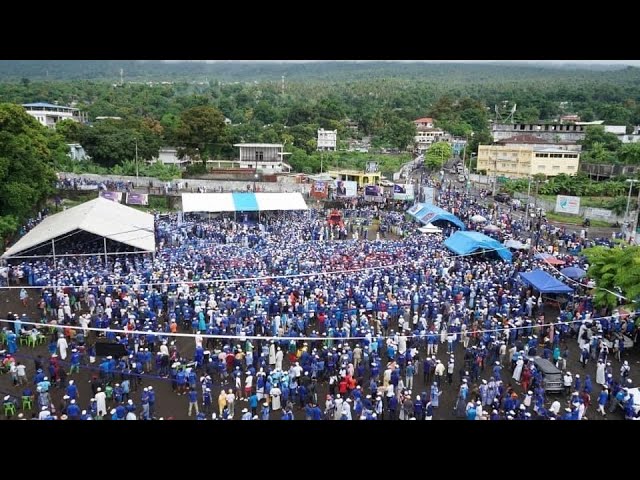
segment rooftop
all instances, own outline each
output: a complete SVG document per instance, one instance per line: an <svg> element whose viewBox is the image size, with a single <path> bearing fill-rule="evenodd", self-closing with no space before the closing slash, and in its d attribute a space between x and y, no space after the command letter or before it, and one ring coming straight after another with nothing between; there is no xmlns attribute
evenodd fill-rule
<svg viewBox="0 0 640 480"><path fill-rule="evenodd" d="M30 108L59 108L71 110L79 110L75 108L62 105L57 105L44 102L35 102L37 103L32 103L22 104L23 107Z"/></svg>
<svg viewBox="0 0 640 480"><path fill-rule="evenodd" d="M240 147L259 148L274 147L279 148L283 148L283 144L279 144L259 143L242 143L238 144L234 144L233 146L236 147Z"/></svg>
<svg viewBox="0 0 640 480"><path fill-rule="evenodd" d="M433 118L429 117L424 117L414 120L415 123L433 123Z"/></svg>

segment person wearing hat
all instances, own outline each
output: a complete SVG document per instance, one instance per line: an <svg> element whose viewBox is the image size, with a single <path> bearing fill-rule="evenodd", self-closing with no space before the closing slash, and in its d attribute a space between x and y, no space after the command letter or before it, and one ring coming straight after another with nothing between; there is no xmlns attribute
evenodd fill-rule
<svg viewBox="0 0 640 480"><path fill-rule="evenodd" d="M598 397L598 408L597 410L603 417L606 416L605 407L608 400L609 394L608 387L604 386Z"/></svg>
<svg viewBox="0 0 640 480"><path fill-rule="evenodd" d="M251 420L253 417L253 415L249 412L247 408L243 408L241 412L241 420Z"/></svg>
<svg viewBox="0 0 640 480"><path fill-rule="evenodd" d="M265 401L262 405L260 418L262 419L260 420L269 420L270 414L270 412L269 403Z"/></svg>

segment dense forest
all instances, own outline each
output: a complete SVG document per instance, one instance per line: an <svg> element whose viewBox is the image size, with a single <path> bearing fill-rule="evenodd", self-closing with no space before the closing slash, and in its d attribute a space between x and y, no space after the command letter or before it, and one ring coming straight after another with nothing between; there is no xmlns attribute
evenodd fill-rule
<svg viewBox="0 0 640 480"><path fill-rule="evenodd" d="M185 153L201 158L233 158L236 154L232 145L239 142L281 142L292 154L288 160L297 171L318 172L321 161L316 149L317 128L337 129L341 147L346 148L348 138L370 137L374 148L386 147L401 150L411 143L415 131L410 120L427 115L435 118L436 126L470 139L470 151L490 140L489 121L494 118L494 106L518 104L514 120L524 122L551 121L564 113L577 113L586 121L597 119L631 128L640 122L640 69L630 67L612 70L597 70L525 66L372 62L261 63L219 62L215 63L189 62L176 63L133 61L0 61L0 102L19 103L42 101L75 106L86 112L92 125L59 129L66 141L81 141L98 166L113 168L132 160L136 143L142 158L150 159L161 146L182 146ZM639 157L634 148L620 146L604 134L585 145L584 160L635 163ZM351 166L363 164L367 158L327 154L325 166L345 161ZM118 116L122 121L93 122L97 116ZM192 128L194 122L211 121L207 128ZM223 116L232 122L230 126L219 124ZM121 67L124 71L124 83L119 85Z"/></svg>
<svg viewBox="0 0 640 480"><path fill-rule="evenodd" d="M293 170L311 173L334 166L360 168L374 157L387 175L411 158L409 153L386 155L378 153L387 148L400 153L412 144L415 128L412 120L425 116L434 117L437 126L469 140L467 154L476 150L478 144L491 142L490 125L496 106L504 112L517 103L515 122L553 121L565 113L579 114L586 121L598 119L614 125L626 125L629 131L640 122L640 68L547 68L525 65L449 64L374 62L318 62L312 63L242 62L74 61L0 61L0 132L5 138L0 156L0 178L6 177L0 188L0 205L14 206L0 213L0 232L12 230L32 207L24 198L42 201L49 192L48 180L55 169L121 173L135 173L135 151L144 160L153 158L162 146L177 146L181 154L200 160L192 169L201 171L208 158L235 158L233 144L243 142L283 143ZM582 161L640 164L640 145L621 144L617 137L592 127L583 143ZM23 116L16 104L39 101L75 106L87 114L89 123L60 122L54 132ZM598 194L620 190L620 185L602 185L599 191L582 178L568 179L560 178L541 187L541 193L576 192ZM337 129L340 151L335 153L316 152L316 129ZM92 158L92 162L72 162L64 153L64 142L80 142ZM156 165L141 165L144 172L163 178L175 178L179 172ZM349 141L369 139L372 153L346 152ZM427 155L426 162L434 169L450 152ZM18 178L31 168L36 168L24 182ZM522 182L511 185L512 189L523 189ZM101 115L121 119L96 120Z"/></svg>

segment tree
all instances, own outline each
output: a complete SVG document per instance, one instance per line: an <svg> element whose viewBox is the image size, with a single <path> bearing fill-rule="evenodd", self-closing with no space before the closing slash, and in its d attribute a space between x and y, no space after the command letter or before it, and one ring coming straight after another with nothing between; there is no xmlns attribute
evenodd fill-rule
<svg viewBox="0 0 640 480"><path fill-rule="evenodd" d="M162 129L159 123L145 120L135 119L128 121L108 119L95 123L91 128L83 128L80 142L95 162L102 166L109 167L122 164L126 161L134 160L136 155L136 144L139 160L149 160L157 156L162 142Z"/></svg>
<svg viewBox="0 0 640 480"><path fill-rule="evenodd" d="M425 165L430 168L435 170L441 168L452 156L453 150L450 144L446 142L437 142L430 146L426 153L425 160Z"/></svg>
<svg viewBox="0 0 640 480"><path fill-rule="evenodd" d="M620 302L636 304L640 296L640 246L621 248L612 248L599 246L586 249L582 252L587 258L590 266L588 272L588 276L595 280L597 286L594 298L594 305L614 309Z"/></svg>
<svg viewBox="0 0 640 480"><path fill-rule="evenodd" d="M19 221L23 220L33 212L34 207L43 201L53 192L55 177L54 165L61 160L67 149L61 137L40 124L19 105L0 103L0 236L5 237L17 227Z"/></svg>
<svg viewBox="0 0 640 480"><path fill-rule="evenodd" d="M208 105L190 108L182 112L179 124L176 130L176 139L179 143L178 148L178 156L182 158L187 155L193 158L199 158L205 166L208 158L214 153L227 143L228 133L226 124L224 122L224 115L216 108Z"/></svg>
<svg viewBox="0 0 640 480"><path fill-rule="evenodd" d="M620 148L618 152L618 156L620 161L626 164L636 165L640 165L640 143L630 143L628 144L623 144Z"/></svg>
<svg viewBox="0 0 640 480"><path fill-rule="evenodd" d="M406 149L408 145L413 145L415 134L416 136L416 128L413 122L403 119L397 116L393 116L387 123L382 131L382 137L389 145L402 151Z"/></svg>
<svg viewBox="0 0 640 480"><path fill-rule="evenodd" d="M56 124L56 132L63 137L66 142L71 143L79 143L83 136L83 131L86 127L82 124L68 119L66 119L61 121Z"/></svg>
<svg viewBox="0 0 640 480"><path fill-rule="evenodd" d="M605 150L612 152L616 152L621 145L621 142L615 134L609 132L605 132L603 125L588 126L584 140L578 142L583 146L583 149L588 151L593 148L594 144L598 143L602 145Z"/></svg>

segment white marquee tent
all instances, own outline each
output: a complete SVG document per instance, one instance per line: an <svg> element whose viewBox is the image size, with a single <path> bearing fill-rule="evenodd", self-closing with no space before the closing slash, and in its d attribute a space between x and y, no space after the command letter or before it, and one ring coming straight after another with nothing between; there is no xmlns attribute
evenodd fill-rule
<svg viewBox="0 0 640 480"><path fill-rule="evenodd" d="M21 257L28 257L30 250L50 242L55 253L55 240L79 230L90 233L120 243L136 248L140 252L155 252L155 239L154 216L138 210L104 198L97 198L48 217L30 231L4 253L2 258ZM96 254L105 254L98 246Z"/></svg>

